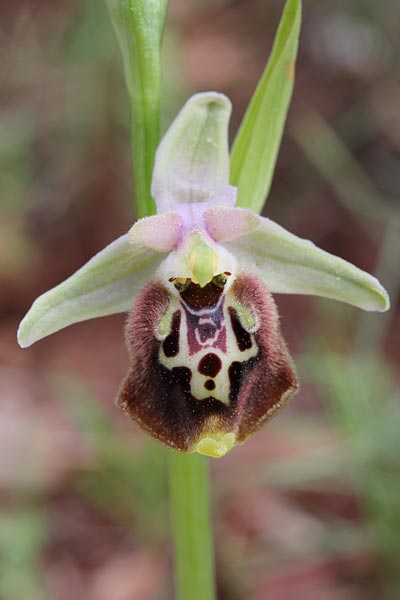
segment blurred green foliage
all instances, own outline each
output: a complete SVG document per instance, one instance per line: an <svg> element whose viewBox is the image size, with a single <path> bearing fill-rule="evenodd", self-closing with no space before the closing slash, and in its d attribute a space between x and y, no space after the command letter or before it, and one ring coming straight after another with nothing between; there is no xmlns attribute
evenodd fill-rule
<svg viewBox="0 0 400 600"><path fill-rule="evenodd" d="M289 410L224 463L215 467L215 515L222 598L259 598L254 590L258 565L264 574L283 564L286 573L307 554L327 562L367 555L370 561L361 573L348 576L356 597L395 600L400 594L398 559L400 552L400 458L398 370L394 369L399 347L394 310L398 300L400 129L398 123L398 1L337 0L324 3L307 3L294 102L269 201L272 217L308 236L316 235L328 250L341 252L364 268L376 266L376 273L391 293L393 310L385 315L358 314L352 309L321 300L303 306L304 299L294 299L282 324L291 334L304 390ZM33 1L2 21L0 67L2 74L0 124L0 270L5 333L23 313L31 294L28 285L37 269L42 275L62 263L65 271L78 265L92 222L86 214L101 212L101 201L89 210L88 190L97 201L98 188L91 191L91 172L122 165L120 187L109 191L115 211L122 204L128 226L132 214L128 126L129 116L118 51L105 5L95 0L35 9ZM150 440L142 443L103 409L85 382L75 373L62 381L52 395L87 441L93 458L86 467L78 466L59 485L59 496L68 493L92 507L142 547L165 547L168 529L164 456ZM253 75L260 75L268 42L264 24L275 26L281 3L225 3L187 3L180 14L178 2L166 46L172 48L165 67L165 113L173 115L183 88L200 87L201 63L191 62L183 85L176 68L190 52L189 39L205 39L203 50L216 43L211 26L218 28L218 47L207 55L212 67L222 55L238 66L224 89L236 106L252 93ZM51 489L38 498L16 496L11 489L0 518L0 597L5 600L46 600L46 551L53 535L46 512L55 492ZM283 503L289 499L301 518L312 517L317 533L288 550L258 534L242 533L228 509L237 495L245 516L250 510L247 496L276 490ZM63 369L49 358L56 346L31 351L33 360L16 358L6 342L1 358L52 383ZM59 247L50 266L43 241L51 230L56 238L63 227L77 229L81 246ZM323 501L340 493L361 510L361 516L343 518ZM265 454L274 435L307 450L278 458ZM242 71L228 52L238 43L245 67ZM261 498L262 516L269 519ZM95 240L99 248L108 240Z"/></svg>
<svg viewBox="0 0 400 600"><path fill-rule="evenodd" d="M352 486L356 495L360 500L366 519L366 531L377 551L384 568L382 583L386 586L389 578L396 587L391 589L400 592L400 581L397 558L400 551L400 540L398 534L400 527L400 488L399 484L400 470L400 438L398 428L400 420L400 388L396 384L393 371L381 357L368 355L344 356L331 353L324 347L322 352L306 358L310 375L317 384L322 397L328 400L333 421L344 436L344 443L347 447L346 456Z"/></svg>
<svg viewBox="0 0 400 600"><path fill-rule="evenodd" d="M0 597L6 600L19 600L24 597L33 600L46 600L47 596L43 588L43 579L41 575L41 556L44 550L47 537L47 523L41 508L29 507L14 508L0 515Z"/></svg>
<svg viewBox="0 0 400 600"><path fill-rule="evenodd" d="M70 377L61 387L63 392L60 398L67 412L88 441L95 456L96 468L77 473L73 484L74 488L94 505L105 512L113 521L132 531L142 544L154 545L160 543L168 533L166 509L167 483L165 468L165 454L154 441L147 439L136 453L132 444L113 423L109 415L90 394L80 381Z"/></svg>

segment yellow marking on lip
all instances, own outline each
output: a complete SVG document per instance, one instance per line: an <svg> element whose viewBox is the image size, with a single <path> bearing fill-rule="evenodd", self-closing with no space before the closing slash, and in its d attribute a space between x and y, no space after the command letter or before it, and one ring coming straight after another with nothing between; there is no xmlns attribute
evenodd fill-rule
<svg viewBox="0 0 400 600"><path fill-rule="evenodd" d="M235 445L236 438L233 432L222 434L216 434L204 437L198 443L196 447L196 451L201 454L215 458L220 458L227 454Z"/></svg>

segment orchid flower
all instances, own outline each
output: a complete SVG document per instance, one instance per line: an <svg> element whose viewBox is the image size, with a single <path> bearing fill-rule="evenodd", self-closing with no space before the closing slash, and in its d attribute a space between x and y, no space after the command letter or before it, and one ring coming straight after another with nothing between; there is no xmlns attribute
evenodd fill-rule
<svg viewBox="0 0 400 600"><path fill-rule="evenodd" d="M21 323L18 334L19 344L24 347L70 324L93 318L127 311L126 339L131 365L118 396L118 404L124 412L155 438L170 448L220 457L257 430L291 399L298 388L296 373L280 331L278 313L271 293L311 294L343 301L366 310L385 311L389 306L388 295L377 279L349 263L318 248L311 242L293 235L274 222L244 208L235 208L237 189L229 184L228 122L231 110L230 102L224 95L208 92L191 97L176 118L158 148L152 179L152 194L157 206L157 215L138 220L128 233L114 241L68 279L37 299Z"/></svg>

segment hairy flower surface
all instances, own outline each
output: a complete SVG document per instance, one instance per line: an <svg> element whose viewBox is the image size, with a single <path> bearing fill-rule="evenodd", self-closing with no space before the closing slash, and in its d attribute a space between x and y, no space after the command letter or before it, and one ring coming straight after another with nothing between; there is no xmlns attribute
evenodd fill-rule
<svg viewBox="0 0 400 600"><path fill-rule="evenodd" d="M24 347L72 323L123 311L129 312L126 334L131 366L119 393L118 402L122 410L159 441L177 450L198 452L216 457L223 456L236 444L241 443L286 404L297 390L296 374L280 331L278 313L271 293L313 294L347 302L363 309L383 311L390 307L387 293L375 278L347 262L290 233L272 221L244 208L235 208L237 189L229 185L229 158L227 128L231 109L229 100L221 94L210 92L193 96L181 110L159 146L153 174L152 192L159 214L137 221L128 233L114 241L67 280L37 299L20 325L18 336L20 345Z"/></svg>

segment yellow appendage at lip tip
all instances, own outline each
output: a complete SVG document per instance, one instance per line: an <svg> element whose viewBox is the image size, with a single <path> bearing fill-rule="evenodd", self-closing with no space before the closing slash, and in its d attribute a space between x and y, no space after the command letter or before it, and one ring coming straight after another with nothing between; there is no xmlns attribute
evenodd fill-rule
<svg viewBox="0 0 400 600"><path fill-rule="evenodd" d="M208 456L215 458L220 458L227 454L235 445L236 438L234 433L230 432L225 434L218 434L207 436L201 439L198 443L196 447L196 451L200 454Z"/></svg>

